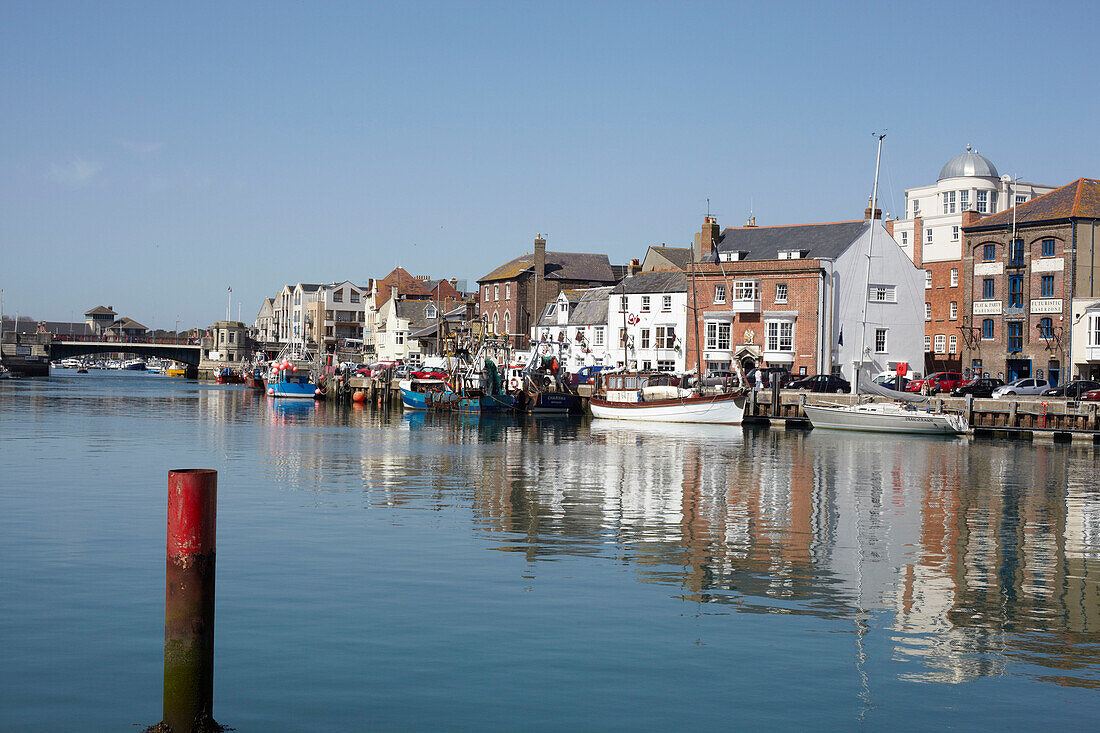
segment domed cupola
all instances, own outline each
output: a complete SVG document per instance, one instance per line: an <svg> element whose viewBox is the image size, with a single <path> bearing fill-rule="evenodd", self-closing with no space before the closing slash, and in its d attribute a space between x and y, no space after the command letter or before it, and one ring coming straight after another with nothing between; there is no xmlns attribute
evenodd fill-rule
<svg viewBox="0 0 1100 733"><path fill-rule="evenodd" d="M967 177L999 178L999 173L992 162L972 149L969 143L966 148L966 152L953 158L944 165L939 174L938 181L950 178Z"/></svg>

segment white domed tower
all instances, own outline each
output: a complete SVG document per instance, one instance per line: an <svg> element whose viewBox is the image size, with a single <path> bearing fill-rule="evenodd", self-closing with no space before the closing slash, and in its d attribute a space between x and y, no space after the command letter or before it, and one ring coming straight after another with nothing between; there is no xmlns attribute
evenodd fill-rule
<svg viewBox="0 0 1100 733"><path fill-rule="evenodd" d="M953 157L942 166L935 184L906 190L904 215L893 223L893 237L915 264L925 270L926 317L925 372L937 370L961 371L962 330L967 322L964 297L963 248L963 226L1050 191L1056 187L1022 182L1000 173L992 161L967 144L965 151Z"/></svg>

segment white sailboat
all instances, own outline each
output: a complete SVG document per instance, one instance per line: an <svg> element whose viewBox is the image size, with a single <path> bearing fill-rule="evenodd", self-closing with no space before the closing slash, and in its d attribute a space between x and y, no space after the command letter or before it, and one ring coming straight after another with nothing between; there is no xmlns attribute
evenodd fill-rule
<svg viewBox="0 0 1100 733"><path fill-rule="evenodd" d="M853 405L823 404L802 406L806 415L814 428L896 433L907 433L941 435L965 435L969 426L963 414L932 410L927 407L928 397L894 391L865 380L862 361L857 368L856 381L857 392L861 395L872 394L889 398L894 401L885 403L861 402ZM882 141L885 135L881 133L878 137L875 178L871 204L871 229L868 241L867 272L864 294L870 286L871 262L875 226L874 213L877 207L877 193ZM861 355L866 355L866 295L863 310ZM918 408L916 403L924 403L926 407Z"/></svg>

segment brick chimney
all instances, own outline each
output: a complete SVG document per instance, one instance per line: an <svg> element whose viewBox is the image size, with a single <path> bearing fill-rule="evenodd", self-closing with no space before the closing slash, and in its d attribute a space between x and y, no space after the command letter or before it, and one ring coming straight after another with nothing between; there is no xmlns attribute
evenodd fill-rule
<svg viewBox="0 0 1100 733"><path fill-rule="evenodd" d="M695 261L699 262L705 257L710 255L720 238L720 231L717 217L713 216L706 216L700 233L695 235Z"/></svg>
<svg viewBox="0 0 1100 733"><path fill-rule="evenodd" d="M866 221L871 219L871 197L869 197L867 206L864 213L864 220ZM874 218L880 220L882 219L882 212L881 208L876 207L874 211Z"/></svg>
<svg viewBox="0 0 1100 733"><path fill-rule="evenodd" d="M633 258L630 263L628 267L628 276L632 277L637 274L641 271L641 266L640 262L638 258Z"/></svg>

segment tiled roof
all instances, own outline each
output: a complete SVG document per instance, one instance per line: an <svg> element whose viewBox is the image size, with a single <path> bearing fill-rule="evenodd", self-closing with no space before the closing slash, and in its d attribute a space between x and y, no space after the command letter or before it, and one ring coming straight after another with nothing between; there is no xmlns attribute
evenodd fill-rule
<svg viewBox="0 0 1100 733"><path fill-rule="evenodd" d="M652 246L648 249L659 255L674 265L682 270L686 270L690 264L692 256L692 248L683 248L663 246Z"/></svg>
<svg viewBox="0 0 1100 733"><path fill-rule="evenodd" d="M426 287L424 282L411 275L403 268L397 267L384 278L378 282L378 290L377 305L380 306L390 298L392 287L397 286L399 295L415 298L419 297L426 298L431 296L431 291Z"/></svg>
<svg viewBox="0 0 1100 733"><path fill-rule="evenodd" d="M573 289L562 293L568 293L569 311L568 325L583 325L602 324L606 323L608 308L608 297L613 287L609 286L595 288L581 289ZM538 322L538 326L558 326L557 308L559 301L555 300L548 304ZM550 313L550 306L554 306L554 312Z"/></svg>
<svg viewBox="0 0 1100 733"><path fill-rule="evenodd" d="M572 280L611 284L615 282L615 277L607 255L601 254L553 252L547 251L543 278L550 280ZM506 280L515 279L534 265L534 253L526 253L497 268L479 280L479 283L497 280Z"/></svg>
<svg viewBox="0 0 1100 733"><path fill-rule="evenodd" d="M666 272L651 272L639 273L622 281L611 290L611 294L663 293L672 292L686 292L686 277L683 272L668 271Z"/></svg>
<svg viewBox="0 0 1100 733"><path fill-rule="evenodd" d="M128 317L124 317L113 322L109 328L114 329L126 329L149 330L145 326L134 320Z"/></svg>
<svg viewBox="0 0 1100 733"><path fill-rule="evenodd" d="M435 304L431 301L423 300L400 300L395 304L396 308L396 317L408 320L410 329L424 328L434 320L427 318L425 314L429 307L435 308Z"/></svg>
<svg viewBox="0 0 1100 733"><path fill-rule="evenodd" d="M744 253L742 260L776 260L779 251L790 250L807 251L806 258L835 259L857 239L867 225L866 220L830 223L759 227L745 227L725 228L718 245L719 252L739 251ZM709 253L703 253L703 260L713 262L715 258Z"/></svg>
<svg viewBox="0 0 1100 733"><path fill-rule="evenodd" d="M309 284L299 283L297 287L300 287L303 292L314 292L318 290L322 287L320 284Z"/></svg>
<svg viewBox="0 0 1100 733"><path fill-rule="evenodd" d="M84 313L86 316L91 315L118 315L112 308L105 306L100 305Z"/></svg>
<svg viewBox="0 0 1100 733"><path fill-rule="evenodd" d="M982 219L970 226L964 227L964 231L978 230L995 227L1011 226L1014 220L1017 225L1062 220L1072 218L1100 219L1100 180L1081 178L1073 182L1031 200Z"/></svg>

